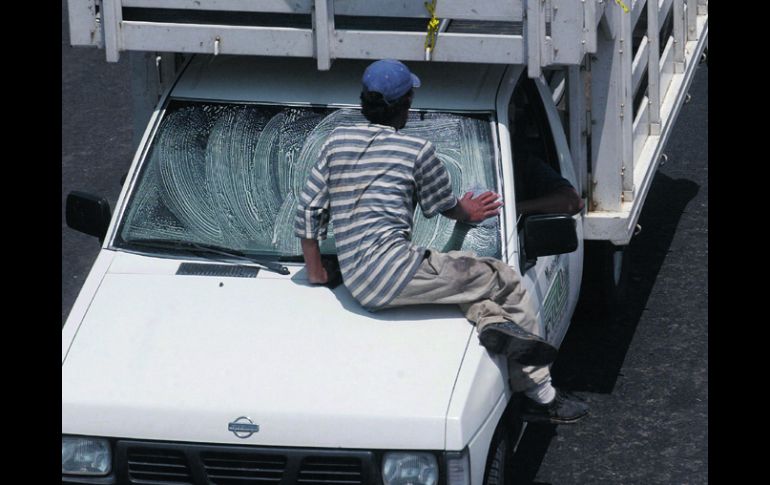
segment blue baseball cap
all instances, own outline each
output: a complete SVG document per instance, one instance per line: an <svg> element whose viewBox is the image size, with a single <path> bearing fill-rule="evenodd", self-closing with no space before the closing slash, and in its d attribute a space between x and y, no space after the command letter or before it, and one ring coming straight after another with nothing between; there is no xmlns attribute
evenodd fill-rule
<svg viewBox="0 0 770 485"><path fill-rule="evenodd" d="M420 79L410 71L404 64L397 60L391 59L383 59L375 62L369 65L365 71L362 80L365 90L382 93L384 100L389 103L395 101L407 93L410 89L420 87Z"/></svg>

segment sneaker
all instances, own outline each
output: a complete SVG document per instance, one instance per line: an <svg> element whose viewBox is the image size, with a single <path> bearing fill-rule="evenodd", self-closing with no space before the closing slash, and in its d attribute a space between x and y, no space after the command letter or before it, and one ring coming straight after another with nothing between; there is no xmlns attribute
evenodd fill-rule
<svg viewBox="0 0 770 485"><path fill-rule="evenodd" d="M588 405L576 396L560 390L556 388L556 396L549 404L540 404L528 398L525 399L524 407L522 413L522 420L537 423L570 424L576 423L588 414Z"/></svg>
<svg viewBox="0 0 770 485"><path fill-rule="evenodd" d="M479 335L480 342L492 353L503 353L516 362L523 365L542 366L552 363L556 358L558 350L546 341L536 335L525 330L515 323L507 321L486 325Z"/></svg>

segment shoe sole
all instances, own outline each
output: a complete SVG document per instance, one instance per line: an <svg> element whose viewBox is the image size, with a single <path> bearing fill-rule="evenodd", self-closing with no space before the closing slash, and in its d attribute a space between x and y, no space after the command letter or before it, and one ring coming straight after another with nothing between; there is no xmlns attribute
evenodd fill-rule
<svg viewBox="0 0 770 485"><path fill-rule="evenodd" d="M505 353L509 358L522 365L543 366L551 364L556 358L558 354L558 350L547 342L534 335L530 337L512 333L503 328L494 327L490 327L479 335L480 342L492 353Z"/></svg>

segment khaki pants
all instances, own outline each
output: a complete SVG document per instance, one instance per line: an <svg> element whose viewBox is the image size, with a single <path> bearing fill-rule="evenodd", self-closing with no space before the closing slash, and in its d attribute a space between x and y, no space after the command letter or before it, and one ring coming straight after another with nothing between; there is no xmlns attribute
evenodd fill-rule
<svg viewBox="0 0 770 485"><path fill-rule="evenodd" d="M420 304L458 304L468 320L475 324L479 333L488 324L508 320L541 337L529 295L522 286L520 277L517 272L503 262L494 258L478 257L471 253L458 251L444 253L430 251L407 286L384 308ZM548 367L523 366L510 360L508 367L511 386L514 391L525 391L547 380L550 376Z"/></svg>

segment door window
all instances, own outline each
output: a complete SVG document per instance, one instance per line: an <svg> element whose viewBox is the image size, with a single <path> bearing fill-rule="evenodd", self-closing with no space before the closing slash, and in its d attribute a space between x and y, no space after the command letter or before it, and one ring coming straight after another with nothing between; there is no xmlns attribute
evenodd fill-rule
<svg viewBox="0 0 770 485"><path fill-rule="evenodd" d="M534 80L523 76L513 94L509 107L509 124L513 154L516 201L528 200L543 196L566 181L562 178L555 144L542 101L538 95Z"/></svg>

